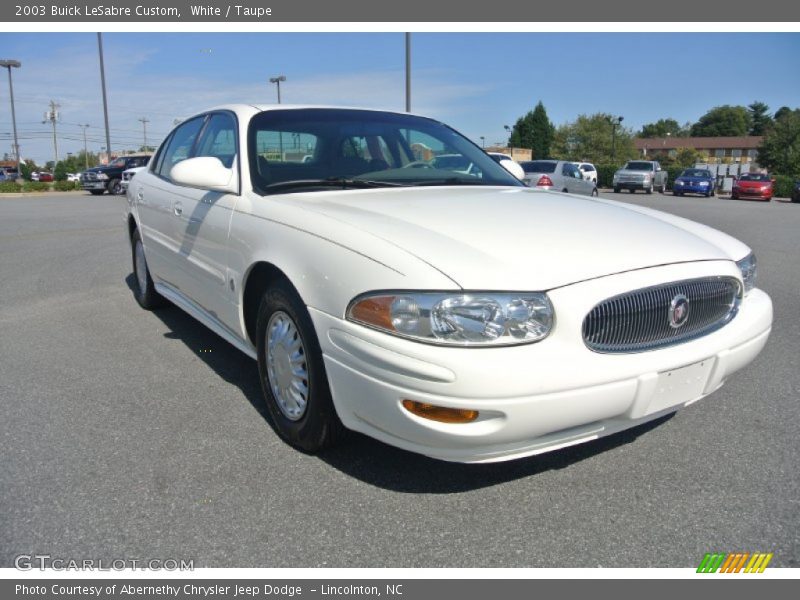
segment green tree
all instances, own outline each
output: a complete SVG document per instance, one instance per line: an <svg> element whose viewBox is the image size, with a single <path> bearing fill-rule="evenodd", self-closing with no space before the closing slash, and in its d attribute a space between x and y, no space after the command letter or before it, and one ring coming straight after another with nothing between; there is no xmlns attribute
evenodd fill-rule
<svg viewBox="0 0 800 600"><path fill-rule="evenodd" d="M679 137L686 135L686 130L674 119L669 118L665 119L660 119L654 123L645 124L637 137L648 138L665 137L668 135Z"/></svg>
<svg viewBox="0 0 800 600"><path fill-rule="evenodd" d="M758 163L775 174L794 176L800 176L800 108L789 112L784 112L780 118L776 120L772 128L767 132L761 145L758 150Z"/></svg>
<svg viewBox="0 0 800 600"><path fill-rule="evenodd" d="M700 118L698 122L691 126L691 136L707 137L720 136L747 136L751 127L750 113L744 106L735 106L725 105L713 108Z"/></svg>
<svg viewBox="0 0 800 600"><path fill-rule="evenodd" d="M56 165L54 171L54 181L65 181L67 178L67 170L66 161L59 161Z"/></svg>
<svg viewBox="0 0 800 600"><path fill-rule="evenodd" d="M553 157L565 160L586 160L598 164L622 163L637 156L637 152L633 142L633 131L618 124L612 125L612 115L604 113L597 113L592 115L580 115L576 121L559 126L556 131L553 146ZM612 152L612 138L614 149ZM612 160L615 154L616 160Z"/></svg>
<svg viewBox="0 0 800 600"><path fill-rule="evenodd" d="M776 121L781 118L787 114L791 113L793 111L787 106L783 106L777 110L772 118Z"/></svg>
<svg viewBox="0 0 800 600"><path fill-rule="evenodd" d="M749 134L755 136L764 136L774 122L769 113L769 106L761 101L756 101L748 106L748 112L750 116L751 124Z"/></svg>
<svg viewBox="0 0 800 600"><path fill-rule="evenodd" d="M549 119L543 103L539 101L533 111L529 111L525 116L518 119L513 128L510 139L511 145L515 147L532 148L533 158L548 158L551 153L551 148L555 132L555 128Z"/></svg>
<svg viewBox="0 0 800 600"><path fill-rule="evenodd" d="M699 162L703 162L704 155L696 149L690 148L679 148L676 153L675 160L676 165L682 167L690 167Z"/></svg>
<svg viewBox="0 0 800 600"><path fill-rule="evenodd" d="M30 181L31 179L31 174L39 169L34 162L33 160L27 159L20 163L20 176L24 179Z"/></svg>

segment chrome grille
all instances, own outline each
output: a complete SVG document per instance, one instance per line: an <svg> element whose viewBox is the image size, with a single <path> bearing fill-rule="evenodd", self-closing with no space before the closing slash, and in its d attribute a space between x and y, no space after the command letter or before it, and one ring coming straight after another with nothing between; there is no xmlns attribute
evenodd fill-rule
<svg viewBox="0 0 800 600"><path fill-rule="evenodd" d="M728 323L736 314L741 297L741 288L738 280L731 277L710 277L669 283L633 291L610 298L596 305L585 318L583 324L583 338L588 347L595 351L609 353L627 353L651 350L681 343L706 335ZM688 315L684 323L677 326L671 322L671 308L674 300L683 295L688 301Z"/></svg>

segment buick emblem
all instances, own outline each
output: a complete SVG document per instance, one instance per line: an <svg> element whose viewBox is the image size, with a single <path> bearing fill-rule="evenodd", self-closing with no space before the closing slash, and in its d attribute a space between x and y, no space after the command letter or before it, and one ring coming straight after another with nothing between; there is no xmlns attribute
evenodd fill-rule
<svg viewBox="0 0 800 600"><path fill-rule="evenodd" d="M689 300L684 294L678 294L671 300L669 311L669 324L673 329L677 329L683 326L687 322L689 314Z"/></svg>

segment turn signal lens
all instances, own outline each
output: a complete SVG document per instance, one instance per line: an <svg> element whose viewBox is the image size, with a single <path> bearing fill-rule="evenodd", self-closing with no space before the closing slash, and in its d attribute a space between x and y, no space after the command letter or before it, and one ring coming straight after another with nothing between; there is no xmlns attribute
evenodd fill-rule
<svg viewBox="0 0 800 600"><path fill-rule="evenodd" d="M351 317L358 321L391 331L395 331L390 312L391 306L394 300L393 296L377 296L365 299L352 306L350 313Z"/></svg>
<svg viewBox="0 0 800 600"><path fill-rule="evenodd" d="M403 407L411 413L423 418L439 422L461 424L475 421L479 415L479 411L464 409L450 408L437 406L417 401L405 399L402 402Z"/></svg>

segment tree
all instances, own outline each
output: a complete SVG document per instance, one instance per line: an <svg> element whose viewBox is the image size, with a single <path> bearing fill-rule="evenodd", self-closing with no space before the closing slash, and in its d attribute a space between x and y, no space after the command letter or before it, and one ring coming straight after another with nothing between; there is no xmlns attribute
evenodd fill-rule
<svg viewBox="0 0 800 600"><path fill-rule="evenodd" d="M54 181L65 181L67 178L67 169L65 161L59 161L56 165L54 171Z"/></svg>
<svg viewBox="0 0 800 600"><path fill-rule="evenodd" d="M735 106L725 105L713 108L700 118L698 122L691 126L691 136L707 137L720 136L747 136L751 126L750 114L744 106Z"/></svg>
<svg viewBox="0 0 800 600"><path fill-rule="evenodd" d="M787 106L783 106L777 110L774 115L773 119L776 121L781 118L787 114L791 113L793 111Z"/></svg>
<svg viewBox="0 0 800 600"><path fill-rule="evenodd" d="M525 116L518 119L512 130L510 141L511 145L515 147L531 148L533 152L533 158L546 158L550 156L555 129L548 117L543 103L539 101L533 111L529 111Z"/></svg>
<svg viewBox="0 0 800 600"><path fill-rule="evenodd" d="M702 153L695 149L691 148L678 148L675 158L676 164L681 167L690 167L699 162L703 162L704 156Z"/></svg>
<svg viewBox="0 0 800 600"><path fill-rule="evenodd" d="M659 119L657 122L644 125L638 137L643 138L648 138L665 137L668 135L679 137L686 135L686 130L680 126L676 120L671 118Z"/></svg>
<svg viewBox="0 0 800 600"><path fill-rule="evenodd" d="M583 160L590 161L596 164L612 164L613 155L616 154L616 163L620 164L638 155L633 142L633 135L632 131L618 124L612 125L612 115L604 113L597 113L592 115L580 115L576 121L559 126L556 131L553 147L553 158L568 160ZM612 127L614 132L613 136L615 152L612 152Z"/></svg>
<svg viewBox="0 0 800 600"><path fill-rule="evenodd" d="M794 176L800 176L800 108L788 112L784 112L780 118L776 120L772 128L767 132L758 151L758 163L775 174Z"/></svg>
<svg viewBox="0 0 800 600"><path fill-rule="evenodd" d="M764 136L774 122L769 113L769 106L761 101L756 101L748 106L748 112L750 117L751 123L749 134L755 136Z"/></svg>

